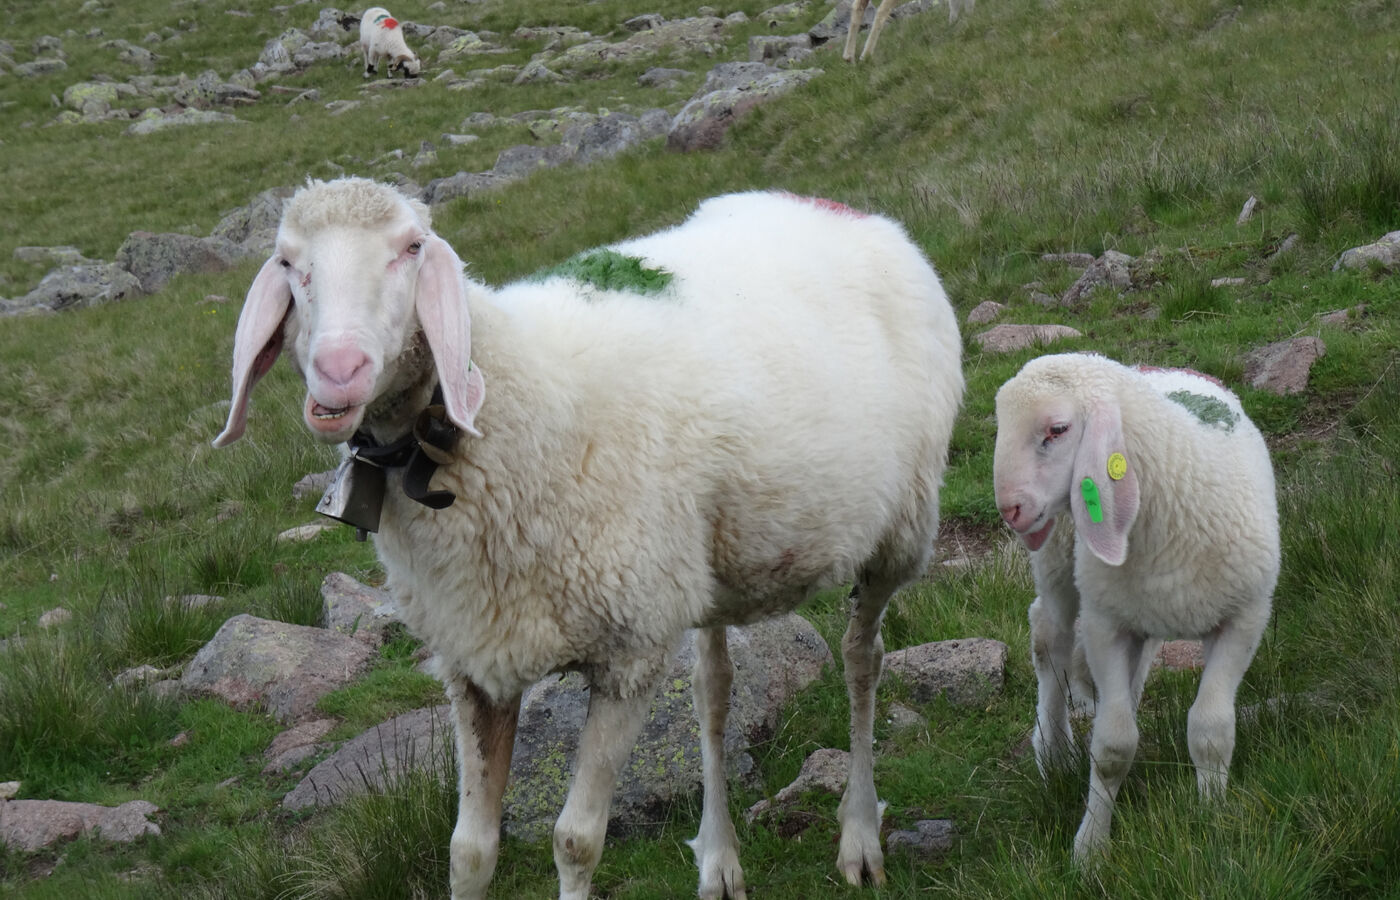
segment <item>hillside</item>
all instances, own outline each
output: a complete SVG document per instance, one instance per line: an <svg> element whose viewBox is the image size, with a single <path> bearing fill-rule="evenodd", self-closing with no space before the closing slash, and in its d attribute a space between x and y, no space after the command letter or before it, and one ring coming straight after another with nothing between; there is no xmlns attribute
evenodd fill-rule
<svg viewBox="0 0 1400 900"><path fill-rule="evenodd" d="M0 784L18 780L20 799L154 803L161 833L118 846L90 837L36 852L0 848L0 894L21 897L441 897L455 797L436 780L412 778L334 811L287 813L278 805L300 773L263 774L265 749L282 728L268 713L112 684L115 675L146 664L175 675L229 617L244 613L306 626L322 622L321 579L339 571L372 585L383 579L370 548L339 528L298 543L276 537L317 517L291 486L335 461L299 424L300 381L279 364L259 391L250 438L228 451L209 448L226 411L229 354L238 305L266 252L250 220L305 178L369 175L431 200L435 227L488 283L520 278L588 247L680 221L706 195L765 187L830 198L900 220L938 268L962 324L968 389L943 496L943 565L897 598L884 626L887 649L974 635L1004 641L1011 653L1003 691L973 710L915 700L899 678L881 685L876 774L890 829L937 817L956 824L952 849L932 859L892 858L885 896L1382 896L1400 882L1400 570L1399 275L1385 255L1339 267L1345 253L1400 228L1399 9L1379 0L984 1L953 25L939 3L890 23L874 61L845 65L824 2L739 1L703 9L698 0L451 0L395 6L425 64L418 83L363 78L352 35L314 2L20 0L0 27L0 311L17 312L50 272L73 264L114 265L136 283L118 300L0 318ZM1148 682L1137 761L1120 800L1111 861L1089 873L1069 863L1086 778L1041 781L1026 748L1036 700L1025 613L1033 594L1025 556L1000 527L991 495L994 392L1043 345L999 350L984 333L1003 325L1065 326L1053 347L1212 373L1238 393L1273 450L1286 536L1273 621L1241 690L1242 717L1229 797L1200 806L1183 734L1197 673L1161 670ZM842 892L834 867L835 799L814 796L783 824L739 825L751 896L803 898ZM649 835L611 841L593 885L596 897L691 896L698 803L677 802ZM787 707L777 733L753 751L759 787L733 788L735 814L788 784L812 750L846 746L844 686L835 666ZM318 702L336 743L392 716L441 702L441 688L416 668L417 640L392 632L361 678ZM720 65L765 57L783 88L728 127L713 149L682 149L667 134ZM555 896L549 841L506 840L493 896ZM148 278L129 240L142 232L217 251L217 260ZM1300 338L1321 354L1287 393L1268 389L1251 354ZM839 657L844 608L836 591L803 611ZM913 728L890 721L897 705L917 707ZM1080 281L1090 262L1106 273L1098 288Z"/></svg>

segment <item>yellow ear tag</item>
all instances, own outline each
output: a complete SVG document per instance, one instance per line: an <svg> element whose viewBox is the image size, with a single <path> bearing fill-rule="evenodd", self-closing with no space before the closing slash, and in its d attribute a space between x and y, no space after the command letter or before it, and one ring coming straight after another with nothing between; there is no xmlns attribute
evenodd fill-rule
<svg viewBox="0 0 1400 900"><path fill-rule="evenodd" d="M1110 478L1115 481L1124 479L1128 467L1126 458L1122 453L1114 452L1108 457L1107 464L1107 472Z"/></svg>

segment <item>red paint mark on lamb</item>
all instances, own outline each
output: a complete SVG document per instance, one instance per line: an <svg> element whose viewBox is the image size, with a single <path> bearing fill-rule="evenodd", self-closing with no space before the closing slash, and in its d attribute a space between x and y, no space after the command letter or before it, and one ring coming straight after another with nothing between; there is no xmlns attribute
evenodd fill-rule
<svg viewBox="0 0 1400 900"><path fill-rule="evenodd" d="M398 27L399 25L398 21L391 17L384 19L382 23L383 27L390 30Z"/></svg>
<svg viewBox="0 0 1400 900"><path fill-rule="evenodd" d="M1219 379L1211 375L1188 368L1176 367L1162 367L1146 365L1139 365L1134 368L1143 374L1154 372L1178 372L1205 380L1212 383L1221 388L1226 388L1225 384Z"/></svg>
<svg viewBox="0 0 1400 900"><path fill-rule="evenodd" d="M782 191L783 195L833 213L859 219L868 217L868 214L855 209L841 202L825 198L799 195Z"/></svg>

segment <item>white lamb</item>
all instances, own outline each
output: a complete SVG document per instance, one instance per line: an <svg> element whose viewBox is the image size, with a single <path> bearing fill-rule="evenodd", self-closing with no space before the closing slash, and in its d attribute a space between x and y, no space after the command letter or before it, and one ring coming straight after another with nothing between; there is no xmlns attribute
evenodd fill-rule
<svg viewBox="0 0 1400 900"><path fill-rule="evenodd" d="M407 46L400 23L384 8L375 7L365 10L360 20L360 43L364 65L364 78L376 74L378 63L386 62L385 75L390 76L397 70L405 79L418 76L421 70L420 58Z"/></svg>
<svg viewBox="0 0 1400 900"><path fill-rule="evenodd" d="M963 385L958 327L935 272L897 224L831 203L770 192L709 199L681 226L578 258L559 273L494 290L467 278L451 246L431 231L426 207L365 179L312 182L287 203L276 247L249 291L235 337L232 408L219 447L244 433L249 391L285 344L308 386L303 418L314 436L326 441L394 441L423 418L438 384L447 416L463 433L431 480L456 501L438 512L409 499L392 469L376 544L405 622L434 652L456 715L461 800L450 852L453 898L483 897L496 862L501 809L522 690L553 671L580 670L592 686L574 780L553 838L562 898L585 898L602 849L611 795L669 658L686 628L699 628L695 688L706 787L696 852L702 897L746 897L736 834L728 811L723 741L732 674L724 628L791 610L824 585L855 581L843 654L851 704L851 770L840 808L839 868L850 882L884 880L872 747L873 699L883 657L879 626L890 595L924 570L936 531L938 490Z"/></svg>
<svg viewBox="0 0 1400 900"><path fill-rule="evenodd" d="M869 0L853 0L843 58L847 62L854 61L859 32L862 28L864 15ZM872 23L869 35L860 56L862 61L872 54L877 44L878 38L893 10L896 0L881 0ZM971 12L975 5L976 0L948 0L950 24L954 23L963 11Z"/></svg>
<svg viewBox="0 0 1400 900"><path fill-rule="evenodd" d="M1000 389L996 399L997 431L994 468L996 502L1005 521L1029 548L1038 596L1030 609L1032 657L1040 687L1033 747L1042 770L1061 764L1072 739L1065 689L1073 681L1074 619L1079 614L1084 650L1098 697L1091 742L1091 778L1087 809L1073 845L1076 859L1086 860L1106 845L1115 797L1138 746L1136 710L1145 676L1161 638L1201 638L1206 655L1198 695L1188 716L1188 743L1202 797L1222 795L1235 742L1235 694L1267 624L1280 565L1279 532L1273 473L1267 446L1233 394L1209 377L1183 370L1132 369L1100 356L1068 353L1034 359Z"/></svg>

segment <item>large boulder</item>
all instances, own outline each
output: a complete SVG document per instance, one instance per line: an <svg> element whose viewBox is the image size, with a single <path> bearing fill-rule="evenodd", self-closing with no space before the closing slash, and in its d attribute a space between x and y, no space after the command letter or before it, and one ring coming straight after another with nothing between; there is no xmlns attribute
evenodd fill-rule
<svg viewBox="0 0 1400 900"><path fill-rule="evenodd" d="M245 254L236 244L221 238L201 238L185 234L138 231L130 234L117 252L117 263L137 277L144 292L153 294L160 289L174 276L186 273L213 273L223 271L234 265Z"/></svg>
<svg viewBox="0 0 1400 900"><path fill-rule="evenodd" d="M751 779L756 768L747 747L772 735L784 705L831 661L830 651L815 629L799 616L791 615L728 632L735 675L725 739L730 775ZM612 805L610 827L623 832L655 823L673 801L693 796L702 784L698 726L692 707L691 676L695 653L693 637L689 634L652 705L647 724L621 774ZM587 714L588 690L577 675L544 680L527 691L523 699L505 802L506 826L511 833L533 840L549 832L567 793L578 737ZM418 768L442 763L452 731L447 706L399 716L355 738L318 766L282 801L287 809L331 804L371 786L378 786L410 762Z"/></svg>
<svg viewBox="0 0 1400 900"><path fill-rule="evenodd" d="M154 804L141 800L133 800L116 807L106 807L93 804L46 800L0 800L0 843L14 851L31 852L71 840L88 833L108 842L128 843L144 835L160 835L160 827L146 818L159 810Z"/></svg>
<svg viewBox="0 0 1400 900"><path fill-rule="evenodd" d="M284 203L295 192L293 187L277 187L259 192L247 206L237 208L224 215L211 232L210 238L221 238L241 246L246 252L256 255L270 254L274 245Z"/></svg>
<svg viewBox="0 0 1400 900"><path fill-rule="evenodd" d="M353 637L374 647L380 646L397 623L397 608L386 590L365 585L345 573L333 572L324 579L321 588L327 629Z"/></svg>
<svg viewBox="0 0 1400 900"><path fill-rule="evenodd" d="M1006 353L1018 351L1039 344L1048 344L1064 338L1082 337L1082 333L1068 326L1053 324L1002 324L978 334L974 338L983 350L990 353Z"/></svg>
<svg viewBox="0 0 1400 900"><path fill-rule="evenodd" d="M905 682L914 701L926 703L942 697L955 706L979 706L1003 688L1008 649L1004 642L983 638L967 638L927 643L887 653L884 658L884 672Z"/></svg>
<svg viewBox="0 0 1400 900"><path fill-rule="evenodd" d="M213 695L241 708L262 703L279 722L294 722L309 716L319 698L354 679L368 666L375 652L369 645L337 632L279 622L242 614L228 620L187 666L180 684L189 693Z"/></svg>
<svg viewBox="0 0 1400 900"><path fill-rule="evenodd" d="M1273 343L1256 349L1245 356L1244 378L1252 387L1279 395L1297 394L1306 390L1311 369L1315 362L1327 353L1325 342L1318 337L1304 336Z"/></svg>
<svg viewBox="0 0 1400 900"><path fill-rule="evenodd" d="M47 273L34 290L10 303L10 312L16 312L33 309L47 309L55 311L98 305L140 295L142 291L139 280L120 265L113 263L94 262L57 268Z"/></svg>
<svg viewBox="0 0 1400 900"><path fill-rule="evenodd" d="M1342 268L1361 269L1377 268L1386 271L1393 271L1400 267L1400 231L1392 231L1373 243L1352 248L1345 251L1334 265L1334 271Z"/></svg>
<svg viewBox="0 0 1400 900"><path fill-rule="evenodd" d="M721 63L708 74L705 83L674 117L667 138L667 147L674 151L687 152L718 148L729 128L753 108L789 92L820 74L820 69L782 70L760 62Z"/></svg>

